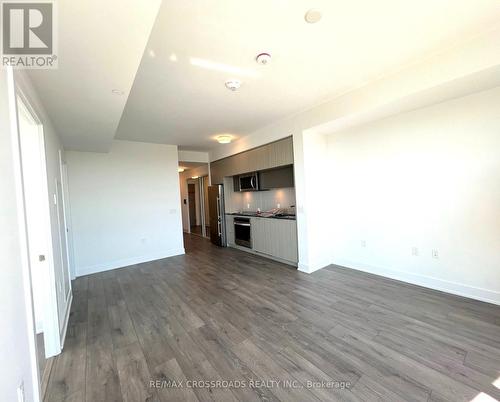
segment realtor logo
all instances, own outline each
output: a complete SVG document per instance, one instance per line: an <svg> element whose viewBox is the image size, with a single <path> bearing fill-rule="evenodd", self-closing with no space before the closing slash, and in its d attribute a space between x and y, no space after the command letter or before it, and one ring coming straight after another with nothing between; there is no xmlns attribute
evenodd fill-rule
<svg viewBox="0 0 500 402"><path fill-rule="evenodd" d="M54 53L55 46L54 3L50 1L30 2L8 1L2 1L1 6L2 36L2 66L12 66L15 68L57 68L57 57Z"/></svg>

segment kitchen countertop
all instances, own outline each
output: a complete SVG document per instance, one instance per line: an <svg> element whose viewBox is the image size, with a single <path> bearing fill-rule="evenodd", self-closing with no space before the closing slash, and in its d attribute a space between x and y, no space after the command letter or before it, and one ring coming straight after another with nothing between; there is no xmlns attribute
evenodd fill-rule
<svg viewBox="0 0 500 402"><path fill-rule="evenodd" d="M296 220L296 216L294 215L274 216L261 216L263 215L256 213L258 212L244 212L242 213L235 212L231 213L226 213L226 215L240 216L245 217L255 217L272 219L291 220Z"/></svg>

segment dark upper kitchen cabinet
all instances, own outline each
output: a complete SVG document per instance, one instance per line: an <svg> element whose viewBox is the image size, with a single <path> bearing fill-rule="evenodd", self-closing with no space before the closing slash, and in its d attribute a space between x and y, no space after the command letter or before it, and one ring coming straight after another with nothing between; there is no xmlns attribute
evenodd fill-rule
<svg viewBox="0 0 500 402"><path fill-rule="evenodd" d="M233 176L233 191L240 191L240 189L239 176Z"/></svg>
<svg viewBox="0 0 500 402"><path fill-rule="evenodd" d="M292 136L257 148L256 148L210 163L212 184L218 184L222 183L225 176L232 176L245 173L269 169L293 164L293 147Z"/></svg>
<svg viewBox="0 0 500 402"><path fill-rule="evenodd" d="M282 167L264 171L259 172L259 181L261 190L267 190L277 188L294 187L294 177L293 164L288 166Z"/></svg>

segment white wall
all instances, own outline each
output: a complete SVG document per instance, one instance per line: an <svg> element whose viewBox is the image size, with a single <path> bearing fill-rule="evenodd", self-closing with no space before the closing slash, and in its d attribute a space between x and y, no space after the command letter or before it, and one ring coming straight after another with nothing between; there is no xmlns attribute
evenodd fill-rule
<svg viewBox="0 0 500 402"><path fill-rule="evenodd" d="M18 207L20 195L20 176L16 177L16 170L15 166L19 166L19 149L13 141L17 135L14 122L9 111L7 70L0 70L0 183L0 245L0 329L0 348L1 352L0 367L0 394L3 400L10 401L17 401L17 387L24 381L26 400L31 401L38 397L38 390L36 374L33 370L36 366L36 362L32 358L35 345L32 306L26 303L25 293L29 288L29 273L27 261L23 262L22 233L19 229L19 215L23 214ZM11 94L13 96L13 80L10 80Z"/></svg>
<svg viewBox="0 0 500 402"><path fill-rule="evenodd" d="M316 203L308 204L312 197L306 197L307 187L305 164L307 158L304 149L308 141L308 136L315 132L326 134L400 113L474 93L500 85L500 30L488 32L431 57L422 60L397 73L388 75L366 85L341 95L327 102L259 129L229 144L215 148L210 152L210 161L216 160L293 135L294 159L294 172L296 191L298 246L299 252L299 269L309 273L318 268L323 259L321 255L309 255L310 248L315 246L308 243L317 241L315 235L308 232L309 218L315 214Z"/></svg>
<svg viewBox="0 0 500 402"><path fill-rule="evenodd" d="M110 153L66 152L68 168L75 262L77 276L121 267L184 253L181 221L177 146L123 141L114 141Z"/></svg>
<svg viewBox="0 0 500 402"><path fill-rule="evenodd" d="M331 203L328 209L329 223L315 233L317 239L328 235L331 262L479 299L500 303L500 87L494 89L388 118L366 125L327 136L328 146L328 176L331 187ZM438 250L439 259L431 258L432 249ZM412 247L418 247L419 256L412 256ZM366 240L366 248L360 244Z"/></svg>
<svg viewBox="0 0 500 402"><path fill-rule="evenodd" d="M303 198L302 205L307 205L307 213L303 214L302 218L307 228L307 241L304 243L307 248L306 258L302 258L299 262L299 270L306 272L311 272L329 265L331 260L329 242L330 237L331 225L335 223L330 221L331 201L329 194L329 189L331 185L330 178L330 170L328 160L328 150L327 141L324 135L305 132L303 136L303 163L304 183L302 188L303 194Z"/></svg>

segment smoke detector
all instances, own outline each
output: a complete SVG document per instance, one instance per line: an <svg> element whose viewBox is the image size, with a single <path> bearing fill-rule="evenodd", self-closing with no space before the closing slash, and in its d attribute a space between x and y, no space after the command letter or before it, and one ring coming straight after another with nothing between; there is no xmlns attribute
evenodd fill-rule
<svg viewBox="0 0 500 402"><path fill-rule="evenodd" d="M226 88L232 91L235 91L239 89L241 85L241 81L240 81L236 79L229 79L231 80L227 80L225 83Z"/></svg>
<svg viewBox="0 0 500 402"><path fill-rule="evenodd" d="M256 62L259 64L264 65L268 64L271 60L271 55L268 53L264 53L266 52L262 53L261 53L256 56Z"/></svg>

